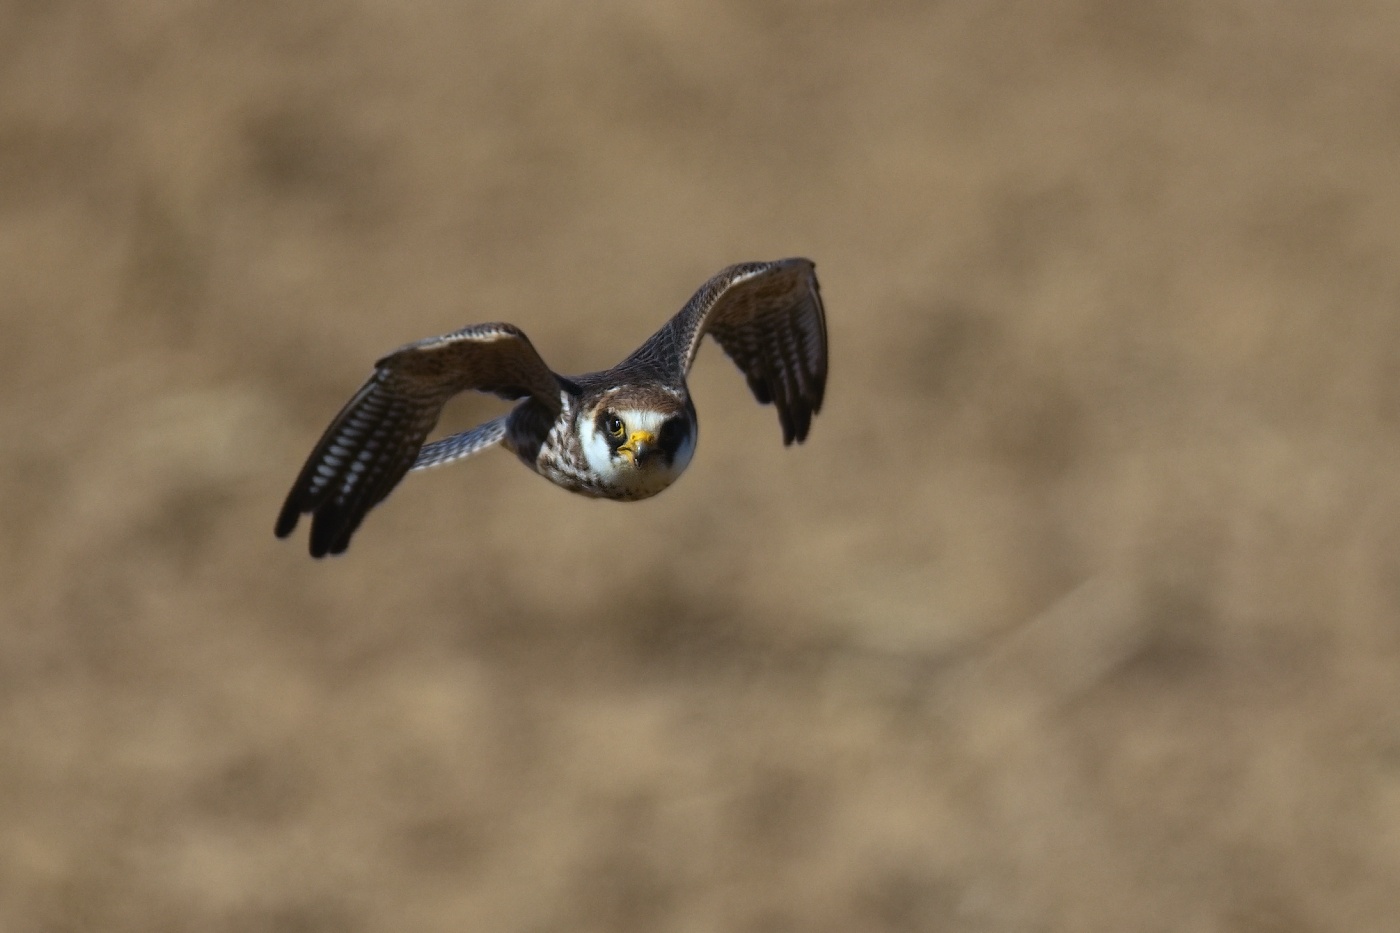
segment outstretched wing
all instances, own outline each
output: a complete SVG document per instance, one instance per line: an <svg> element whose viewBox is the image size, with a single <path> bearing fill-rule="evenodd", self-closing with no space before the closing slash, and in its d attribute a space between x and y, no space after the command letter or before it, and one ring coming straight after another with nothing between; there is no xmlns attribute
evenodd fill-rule
<svg viewBox="0 0 1400 933"><path fill-rule="evenodd" d="M465 458L499 443L507 433L509 415L503 415L466 431L460 432L427 444L421 448L410 471L423 470Z"/></svg>
<svg viewBox="0 0 1400 933"><path fill-rule="evenodd" d="M522 332L511 324L496 323L471 326L449 334L411 343L377 361L375 373L337 415L314 448L286 499L274 530L279 539L292 533L302 514L313 514L309 551L315 557L342 552L368 511L383 500L413 465L448 399L460 392L472 389L514 399L532 396L555 413L560 409L561 386ZM503 433L491 429L476 438L482 442L466 452L472 453L500 440Z"/></svg>
<svg viewBox="0 0 1400 933"><path fill-rule="evenodd" d="M745 375L751 390L759 403L776 405L786 444L806 439L813 415L821 410L828 370L828 353L825 317L813 263L801 257L770 262L738 264L725 269L703 284L683 309L633 356L657 362L668 357L683 377L693 362L703 335L710 334Z"/></svg>

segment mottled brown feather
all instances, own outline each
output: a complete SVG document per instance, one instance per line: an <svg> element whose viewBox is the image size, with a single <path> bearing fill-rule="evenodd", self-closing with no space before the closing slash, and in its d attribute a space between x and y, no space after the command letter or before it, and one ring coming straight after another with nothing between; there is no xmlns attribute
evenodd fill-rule
<svg viewBox="0 0 1400 933"><path fill-rule="evenodd" d="M673 381L683 382L705 334L710 334L740 369L758 402L776 406L786 445L806 439L813 415L821 410L828 370L828 355L825 316L813 262L801 257L770 262L740 264L728 267L703 284L683 309L629 358L628 363L653 365L663 369Z"/></svg>
<svg viewBox="0 0 1400 933"><path fill-rule="evenodd" d="M560 410L560 385L523 333L511 324L482 324L406 345L377 361L375 373L333 420L310 455L286 499L274 529L279 538L292 533L302 514L313 514L310 550L315 557L342 552L367 512L386 497L414 463L449 398L469 388L515 400L529 395L554 414Z"/></svg>

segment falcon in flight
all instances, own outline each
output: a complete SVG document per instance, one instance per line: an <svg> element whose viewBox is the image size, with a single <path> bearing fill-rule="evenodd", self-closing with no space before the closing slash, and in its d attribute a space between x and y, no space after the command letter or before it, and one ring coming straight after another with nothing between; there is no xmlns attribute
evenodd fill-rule
<svg viewBox="0 0 1400 933"><path fill-rule="evenodd" d="M698 422L685 380L704 334L710 334L744 374L757 401L776 406L785 445L804 440L823 400L828 363L825 317L812 261L801 258L730 265L702 285L680 312L622 362L608 370L568 378L550 370L520 328L504 323L481 324L406 345L377 361L375 372L335 417L311 453L285 500L274 529L278 538L290 536L302 514L311 514L310 552L314 558L343 552L368 511L383 500L408 472L459 460L500 443L528 467L565 489L592 497L631 501L655 495L675 481L688 465L697 442ZM469 430L425 444L448 399L467 389L520 401L510 412Z"/></svg>

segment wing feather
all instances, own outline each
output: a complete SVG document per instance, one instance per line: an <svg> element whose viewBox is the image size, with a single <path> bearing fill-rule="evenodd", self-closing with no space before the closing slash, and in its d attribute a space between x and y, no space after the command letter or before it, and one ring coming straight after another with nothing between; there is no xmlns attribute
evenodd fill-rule
<svg viewBox="0 0 1400 933"><path fill-rule="evenodd" d="M683 309L633 355L633 359L670 363L673 376L683 377L689 371L705 333L711 335L743 373L755 398L762 404L775 404L786 444L803 441L809 433L812 417L821 410L828 372L828 350L824 309L812 261L800 257L773 262L747 263L727 267L701 286Z"/></svg>
<svg viewBox="0 0 1400 933"><path fill-rule="evenodd" d="M384 499L418 460L426 440L450 397L467 390L490 392L511 400L531 396L556 414L560 407L560 384L522 332L510 324L482 324L407 345L380 359L372 376L341 410L317 443L288 494L274 529L278 537L290 536L302 514L313 514L309 549L314 557L343 552L368 511ZM455 455L437 457L433 463L464 456L498 443L504 435L504 419L497 419L463 435L474 435L470 444L458 444Z"/></svg>
<svg viewBox="0 0 1400 933"><path fill-rule="evenodd" d="M506 435L508 416L502 416L471 429L437 440L422 447L411 469L417 471L462 459L500 442Z"/></svg>

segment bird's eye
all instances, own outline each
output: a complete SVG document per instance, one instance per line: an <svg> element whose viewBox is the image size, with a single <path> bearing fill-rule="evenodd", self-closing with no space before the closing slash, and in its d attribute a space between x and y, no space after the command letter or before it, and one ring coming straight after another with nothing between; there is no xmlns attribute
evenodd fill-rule
<svg viewBox="0 0 1400 933"><path fill-rule="evenodd" d="M625 428L621 419L613 414L608 414L603 421L604 430L613 438L620 439L625 435Z"/></svg>

